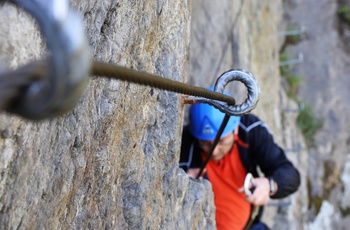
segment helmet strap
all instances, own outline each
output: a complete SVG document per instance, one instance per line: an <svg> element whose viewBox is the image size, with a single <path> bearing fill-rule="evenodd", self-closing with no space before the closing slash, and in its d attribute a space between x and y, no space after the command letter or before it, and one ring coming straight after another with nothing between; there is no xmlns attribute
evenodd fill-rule
<svg viewBox="0 0 350 230"><path fill-rule="evenodd" d="M230 118L230 115L226 114L217 133L213 143L210 150L207 154L206 158L201 167L199 172L196 177L197 180L203 172L207 164L211 158L215 148L220 140L222 134Z"/></svg>

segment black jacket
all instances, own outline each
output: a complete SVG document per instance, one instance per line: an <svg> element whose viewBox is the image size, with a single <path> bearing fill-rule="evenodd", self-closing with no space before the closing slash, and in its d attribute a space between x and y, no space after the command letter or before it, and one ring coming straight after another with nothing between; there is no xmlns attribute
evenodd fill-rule
<svg viewBox="0 0 350 230"><path fill-rule="evenodd" d="M257 167L259 167L264 174L265 177L272 177L278 185L278 191L270 198L282 198L291 194L297 190L300 184L300 175L298 171L287 158L283 150L274 142L273 137L266 125L257 116L250 114L248 114L241 117L241 121L239 125L239 139L248 145L245 145L238 143L239 152L241 160L247 171L252 173L255 177L259 177ZM195 138L191 134L188 126L185 126L183 131L181 151L180 162L179 166L186 171L190 168L198 168L202 165L200 154L201 151L198 146Z"/></svg>

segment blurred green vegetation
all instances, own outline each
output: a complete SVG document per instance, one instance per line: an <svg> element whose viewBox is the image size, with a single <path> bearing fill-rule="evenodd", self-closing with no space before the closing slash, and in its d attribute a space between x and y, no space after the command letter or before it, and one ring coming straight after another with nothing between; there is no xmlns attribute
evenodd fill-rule
<svg viewBox="0 0 350 230"><path fill-rule="evenodd" d="M314 144L314 137L317 132L322 128L323 124L323 122L318 118L317 117L312 108L310 104L305 104L301 111L300 112L297 118L297 124L298 126L302 132L306 142L307 146L313 146Z"/></svg>
<svg viewBox="0 0 350 230"><path fill-rule="evenodd" d="M299 86L302 84L303 80L300 75L293 74L289 65L280 66L280 74L285 80L288 86L287 91L287 96L299 104L303 104L305 106L302 106L296 121L298 126L300 129L305 139L306 144L310 147L314 145L314 137L317 132L323 127L323 123L317 116L314 112L311 105L303 103L297 96ZM290 57L285 51L280 54L280 62L287 61Z"/></svg>
<svg viewBox="0 0 350 230"><path fill-rule="evenodd" d="M286 43L291 44L295 44L299 42L301 40L302 34L297 34L293 35L290 35L286 36L285 41ZM300 30L299 26L294 25L290 25L288 26L287 27L287 31L296 31Z"/></svg>
<svg viewBox="0 0 350 230"><path fill-rule="evenodd" d="M349 24L350 24L350 8L348 6L344 5L340 7L339 7L337 11L338 15L340 18L340 19Z"/></svg>

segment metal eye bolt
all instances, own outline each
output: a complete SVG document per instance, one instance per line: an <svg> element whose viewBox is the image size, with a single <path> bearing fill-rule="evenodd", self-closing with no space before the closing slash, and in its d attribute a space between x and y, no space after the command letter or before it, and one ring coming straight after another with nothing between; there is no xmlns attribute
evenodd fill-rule
<svg viewBox="0 0 350 230"><path fill-rule="evenodd" d="M71 110L79 99L87 86L91 65L90 49L85 35L82 20L75 12L70 9L67 0L6 0L9 2L19 6L35 18L44 37L51 55L47 60L40 62L32 63L19 69L17 73L19 75L29 69L34 70L37 76L33 76L33 80L29 86L22 90L21 95L5 109L9 112L18 114L26 118L33 119L41 119L55 116Z"/></svg>

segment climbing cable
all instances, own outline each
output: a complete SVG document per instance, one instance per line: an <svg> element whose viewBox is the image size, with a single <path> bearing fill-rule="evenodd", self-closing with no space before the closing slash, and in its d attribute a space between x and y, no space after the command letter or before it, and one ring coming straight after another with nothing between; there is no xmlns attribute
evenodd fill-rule
<svg viewBox="0 0 350 230"><path fill-rule="evenodd" d="M198 102L202 102L212 104L225 112L229 111L231 115L241 115L241 110L237 109L232 112L232 108L236 108L243 105L245 109L250 108L252 109L258 99L253 99L253 106L248 106L243 103L242 105L235 105L235 99L222 93L212 91L199 87L193 86L155 75L144 72L138 71L112 64L99 61L93 61L92 66L91 75L96 76L102 76L154 87L160 89L193 96L192 99ZM5 109L32 119L38 119L42 118L41 115L39 117L27 116L28 114L19 107L24 103L20 103L22 98L25 94L22 91L30 86L45 79L45 74L48 70L49 66L45 65L45 61L31 63L12 71L0 73L0 109ZM254 78L249 78L249 75L241 70L232 70L222 74L224 75L228 73L228 72L236 76L246 75L250 85L257 87ZM221 85L217 90L223 91L225 85ZM249 112L249 109L242 112L245 113ZM56 112L60 114L59 107Z"/></svg>
<svg viewBox="0 0 350 230"><path fill-rule="evenodd" d="M144 72L142 72L119 66L99 61L94 61L93 63L92 74L95 75L104 76L117 79L135 83L143 85L146 85L160 89L189 95L196 96L204 97L210 99L222 101L232 105L236 104L234 98L221 93L215 92L199 87L193 86L183 83L166 78Z"/></svg>

